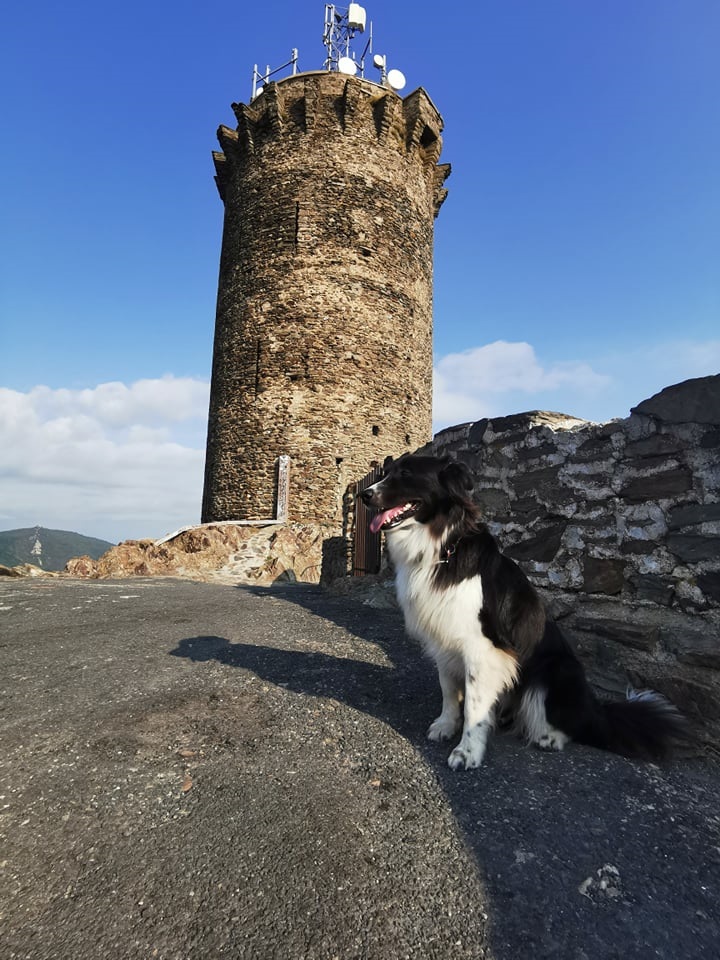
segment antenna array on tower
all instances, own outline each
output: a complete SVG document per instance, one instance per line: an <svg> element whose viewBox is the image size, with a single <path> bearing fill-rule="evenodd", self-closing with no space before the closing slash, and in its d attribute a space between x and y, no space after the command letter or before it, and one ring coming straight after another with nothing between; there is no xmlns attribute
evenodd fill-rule
<svg viewBox="0 0 720 960"><path fill-rule="evenodd" d="M366 55L372 51L372 21L368 25L368 38L358 61L350 45L358 34L365 34L367 19L366 11L360 4L352 3L346 8L339 8L332 4L325 4L325 20L323 38L323 43L326 48L327 55L323 65L326 70L334 70L354 76L359 70L361 77L364 77L364 60Z"/></svg>
<svg viewBox="0 0 720 960"><path fill-rule="evenodd" d="M322 67L329 71L336 71L349 76L359 76L365 79L365 57L372 52L373 38L372 22L368 21L365 8L357 3L351 3L346 7L340 8L333 4L325 4L325 15L323 39L327 54ZM277 73L291 65L293 76L298 70L298 50L293 48L290 61L271 71L269 64L262 73L256 64L253 69L251 101L263 92L264 85ZM407 80L399 69L387 69L387 58L383 55L375 55L372 63L380 72L380 84L395 91L403 89ZM367 34L367 39L359 57L352 45L358 36Z"/></svg>

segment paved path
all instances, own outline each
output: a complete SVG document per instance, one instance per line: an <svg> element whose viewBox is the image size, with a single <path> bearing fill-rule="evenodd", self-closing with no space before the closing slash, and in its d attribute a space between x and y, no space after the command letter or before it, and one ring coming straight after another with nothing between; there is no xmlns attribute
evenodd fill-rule
<svg viewBox="0 0 720 960"><path fill-rule="evenodd" d="M398 615L301 585L266 590L166 580L103 581L15 580L0 583L0 953L4 960L101 960L123 958L171 960L341 958L465 958L587 960L650 958L689 960L720 957L720 771L696 759L659 769L574 746L562 754L543 755L506 736L495 737L482 770L454 775L445 766L447 747L426 743L423 734L440 701L432 671L403 636Z"/></svg>

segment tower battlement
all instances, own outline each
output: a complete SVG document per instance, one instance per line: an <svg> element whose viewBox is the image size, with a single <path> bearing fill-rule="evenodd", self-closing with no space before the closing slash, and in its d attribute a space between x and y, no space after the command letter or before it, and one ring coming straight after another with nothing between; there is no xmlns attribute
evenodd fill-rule
<svg viewBox="0 0 720 960"><path fill-rule="evenodd" d="M274 141L283 138L293 141L304 138L341 136L366 148L374 143L378 146L396 149L399 161L421 162L435 186L434 201L436 215L447 193L442 184L450 172L449 164L437 165L442 149L442 118L426 92L420 87L404 98L391 90L369 81L326 71L297 74L269 84L251 104L233 103L232 108L237 120L236 130L221 124L217 134L222 150L213 154L218 189L224 201L233 169L250 157L262 154Z"/></svg>

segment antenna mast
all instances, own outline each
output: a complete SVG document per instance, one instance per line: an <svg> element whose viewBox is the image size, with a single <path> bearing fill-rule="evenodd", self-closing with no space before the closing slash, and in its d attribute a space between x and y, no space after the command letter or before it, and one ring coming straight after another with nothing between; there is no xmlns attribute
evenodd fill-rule
<svg viewBox="0 0 720 960"><path fill-rule="evenodd" d="M252 91L251 100L253 100L262 93L265 84L269 81L270 77L289 66L292 66L292 75L297 74L298 58L298 50L294 47L291 52L291 57L288 62L273 70L267 65L264 74L259 71L257 63L253 66Z"/></svg>
<svg viewBox="0 0 720 960"><path fill-rule="evenodd" d="M346 7L340 8L333 4L325 4L325 16L323 38L326 54L322 68L351 76L365 77L365 56L372 52L373 38L372 22L368 21L365 8L357 3L351 3ZM265 85L277 73L291 66L293 76L298 72L298 49L292 49L290 61L273 70L268 64L263 73L256 63L253 68L251 102L262 93ZM401 71L396 69L387 70L387 59L385 55L376 55L372 62L374 67L380 71L380 85L397 92L404 88L406 81ZM367 39L359 59L351 45L358 36L367 33Z"/></svg>
<svg viewBox="0 0 720 960"><path fill-rule="evenodd" d="M359 70L360 76L364 78L364 60L367 53L372 51L372 21L368 25L368 38L358 62L350 44L358 34L363 34L366 28L367 16L365 8L356 3L350 3L347 8L339 8L332 4L325 4L325 19L323 41L327 54L323 67L328 70L334 70L354 76Z"/></svg>

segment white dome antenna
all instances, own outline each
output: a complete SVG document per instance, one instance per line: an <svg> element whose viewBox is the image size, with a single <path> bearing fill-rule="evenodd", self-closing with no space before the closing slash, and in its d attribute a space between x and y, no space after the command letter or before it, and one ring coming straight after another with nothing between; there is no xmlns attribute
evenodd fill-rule
<svg viewBox="0 0 720 960"><path fill-rule="evenodd" d="M343 56L339 58L337 67L339 72L346 75L353 76L357 75L358 67L357 62L350 57Z"/></svg>
<svg viewBox="0 0 720 960"><path fill-rule="evenodd" d="M405 86L407 81L403 73L397 69L392 69L387 72L387 84L395 91L401 91Z"/></svg>
<svg viewBox="0 0 720 960"><path fill-rule="evenodd" d="M387 69L387 56L380 54L375 54L373 58L373 64L381 73L380 82L383 86L388 87L397 93L405 87L407 81L403 73L398 69Z"/></svg>

